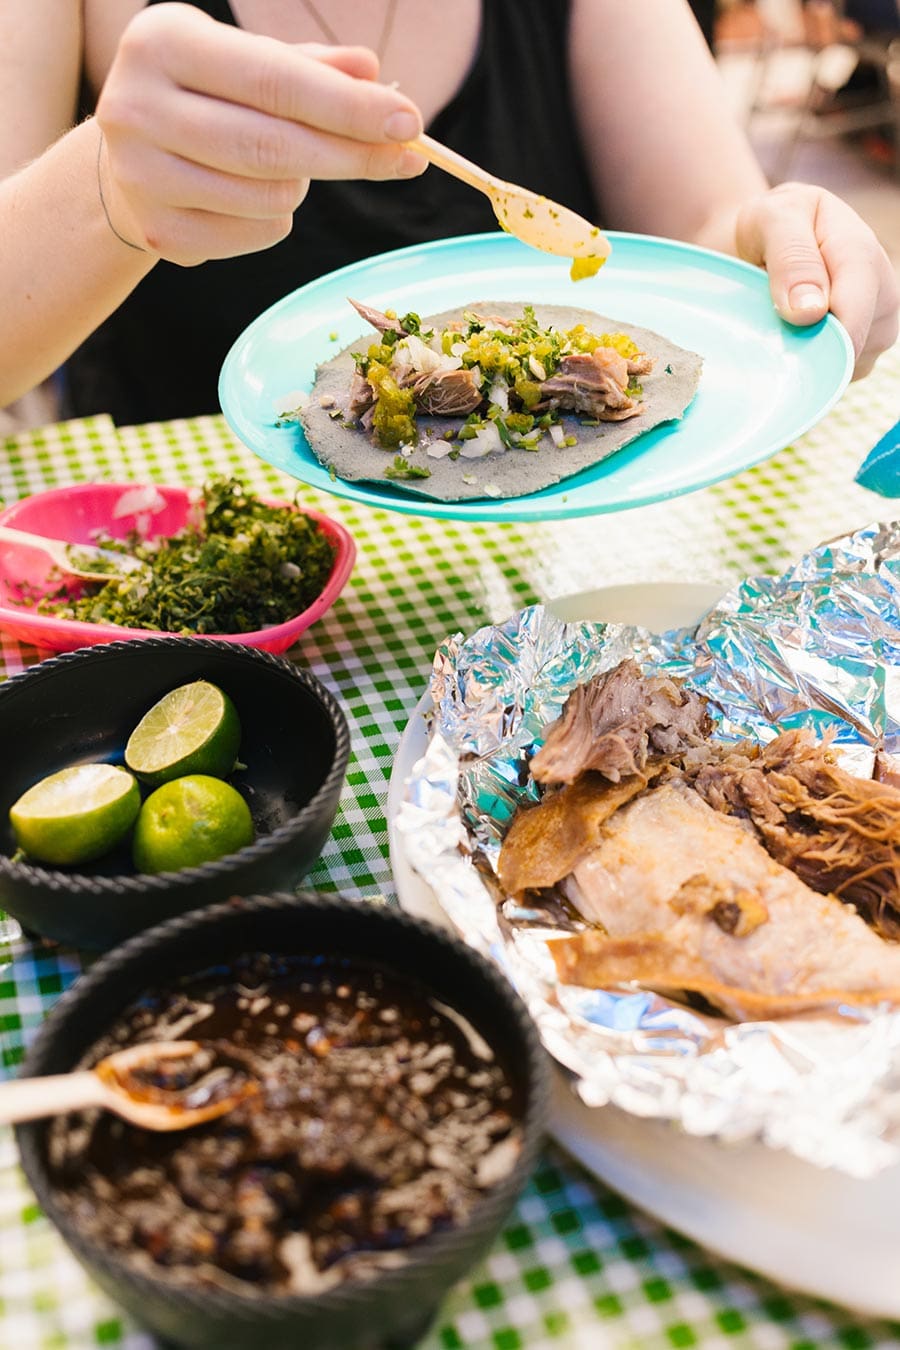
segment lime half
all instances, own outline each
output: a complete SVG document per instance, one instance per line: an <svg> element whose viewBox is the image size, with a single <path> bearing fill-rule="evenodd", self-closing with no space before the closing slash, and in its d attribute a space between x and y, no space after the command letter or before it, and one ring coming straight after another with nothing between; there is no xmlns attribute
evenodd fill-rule
<svg viewBox="0 0 900 1350"><path fill-rule="evenodd" d="M9 810L10 821L18 844L30 859L58 865L81 863L99 857L114 847L130 829L140 810L140 788L130 772L109 764L87 764L64 769L43 779L26 791Z"/></svg>
<svg viewBox="0 0 900 1350"><path fill-rule="evenodd" d="M228 696L214 684L200 680L172 690L149 710L134 729L126 745L125 760L129 768L150 786L156 786L185 775L200 774L221 778L232 772L238 752L241 732L237 711Z"/></svg>
<svg viewBox="0 0 900 1350"><path fill-rule="evenodd" d="M197 774L179 778L164 784L151 793L142 806L133 835L133 860L137 871L149 873L178 870L210 861L236 851L253 841L254 829L250 811L240 792L218 778Z"/></svg>

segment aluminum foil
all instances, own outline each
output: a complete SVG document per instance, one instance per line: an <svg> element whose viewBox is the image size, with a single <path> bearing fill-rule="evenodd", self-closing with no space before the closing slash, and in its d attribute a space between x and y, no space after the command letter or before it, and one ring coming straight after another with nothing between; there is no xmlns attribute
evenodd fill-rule
<svg viewBox="0 0 900 1350"><path fill-rule="evenodd" d="M696 627L657 634L621 624L563 623L544 607L528 607L501 624L449 638L436 653L431 690L434 711L428 750L410 775L394 827L407 859L431 889L460 935L499 964L525 1000L548 1048L588 1106L613 1103L638 1116L669 1119L690 1133L728 1140L758 1139L814 1163L866 1178L900 1161L900 1010L842 1008L838 1014L739 1024L694 1012L636 987L593 992L560 983L545 942L573 925L563 907L525 909L501 893L495 877L500 841L516 805L536 797L526 767L544 726L556 716L573 686L633 655L646 669L677 675L711 700L718 717L715 736L728 742L749 736L764 741L798 725L832 733L846 768L869 777L877 751L900 752L900 522L869 526L814 549L780 577L752 577L730 590Z"/></svg>

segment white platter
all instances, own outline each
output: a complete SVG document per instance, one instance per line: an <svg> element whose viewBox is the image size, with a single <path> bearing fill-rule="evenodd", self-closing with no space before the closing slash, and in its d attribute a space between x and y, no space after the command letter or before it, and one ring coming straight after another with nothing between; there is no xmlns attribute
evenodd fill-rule
<svg viewBox="0 0 900 1350"><path fill-rule="evenodd" d="M614 1107L588 1108L575 1097L559 1074L556 1081L551 1131L558 1142L593 1174L641 1208L706 1247L781 1284L876 1317L900 1318L900 1282L897 1265L897 1238L900 1209L900 1165L865 1181L814 1167L785 1152L753 1143L728 1145L684 1133L665 1122L635 1117ZM658 631L696 621L719 595L716 587L672 583L610 587L552 602L552 609L563 618L632 622ZM427 746L430 699L426 693L418 703L403 734L392 769L387 812L392 866L400 904L410 912L437 922L448 922L431 888L409 867L395 825L407 778Z"/></svg>

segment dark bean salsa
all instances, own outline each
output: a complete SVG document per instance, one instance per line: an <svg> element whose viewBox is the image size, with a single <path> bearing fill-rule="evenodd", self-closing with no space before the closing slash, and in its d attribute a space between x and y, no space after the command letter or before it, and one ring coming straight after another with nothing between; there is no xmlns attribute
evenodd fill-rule
<svg viewBox="0 0 900 1350"><path fill-rule="evenodd" d="M149 993L133 1006L84 1060L85 1067L121 1047L139 1042L192 1039L204 1046L196 1065L159 1060L145 1086L161 1089L190 1086L191 1072L207 1083L226 1067L259 1087L226 1116L185 1131L159 1134L136 1128L107 1113L87 1112L58 1119L50 1132L51 1173L56 1193L83 1234L145 1269L180 1280L263 1292L310 1294L403 1260L403 1250L431 1234L461 1224L481 1195L514 1168L519 1151L521 1108L508 1075L478 1032L456 1012L406 980L361 965L255 955L193 977L172 990Z"/></svg>

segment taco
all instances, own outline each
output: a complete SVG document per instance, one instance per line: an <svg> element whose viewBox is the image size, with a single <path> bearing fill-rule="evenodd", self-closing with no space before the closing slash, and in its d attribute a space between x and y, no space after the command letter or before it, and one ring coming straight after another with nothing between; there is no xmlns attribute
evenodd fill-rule
<svg viewBox="0 0 900 1350"><path fill-rule="evenodd" d="M377 332L361 338L319 367L310 398L296 413L314 455L335 475L346 480L390 481L424 497L447 501L515 497L538 491L600 462L660 423L681 417L696 392L703 358L648 330L575 307L488 301L422 318L413 313L400 317L350 301Z"/></svg>

